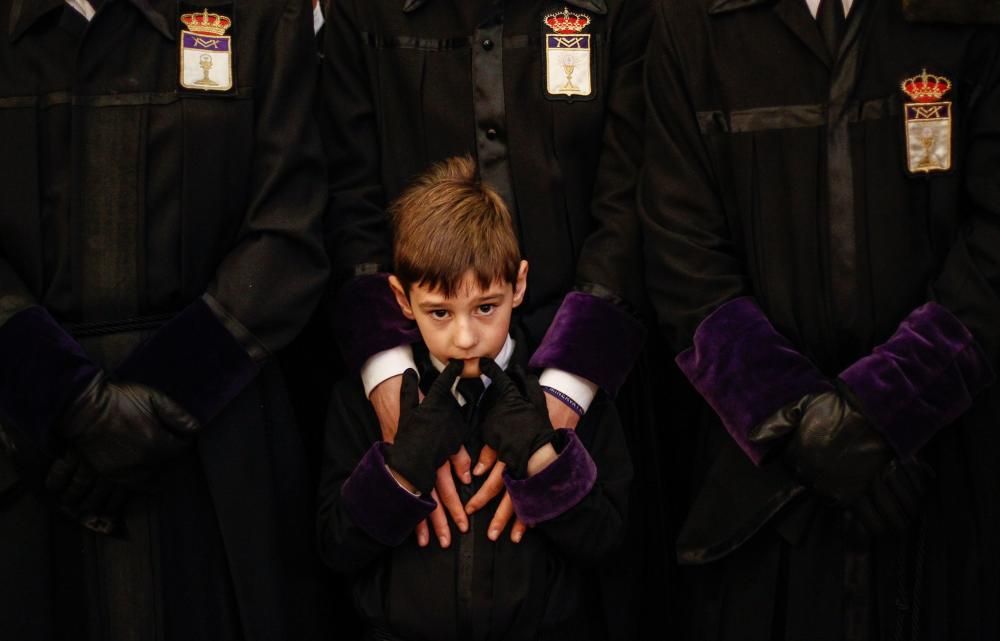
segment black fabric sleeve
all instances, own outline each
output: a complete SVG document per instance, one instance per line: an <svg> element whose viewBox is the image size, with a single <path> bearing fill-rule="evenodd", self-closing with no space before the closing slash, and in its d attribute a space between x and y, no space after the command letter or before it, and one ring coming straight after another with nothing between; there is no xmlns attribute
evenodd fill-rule
<svg viewBox="0 0 1000 641"><path fill-rule="evenodd" d="M638 185L639 216L642 224L647 286L652 303L671 347L678 352L691 346L695 329L713 310L729 300L749 293L745 267L732 241L708 151L701 137L694 106L686 90L685 70L711 75L711 61L700 47L685 48L685 54L695 59L682 60L673 42L684 35L673 30L686 28L665 17L665 3L660 3L655 19L647 58L645 83L647 95L644 162Z"/></svg>
<svg viewBox="0 0 1000 641"><path fill-rule="evenodd" d="M378 131L378 116L368 80L368 63L365 57L360 32L353 14L352 2L343 0L331 3L326 25L325 48L320 81L322 104L321 115L328 159L328 184L329 192L326 243L333 262L332 289L337 290L348 279L361 273L385 270L391 263L391 235L385 211L385 197L381 179Z"/></svg>
<svg viewBox="0 0 1000 641"><path fill-rule="evenodd" d="M305 324L323 293L329 266L322 243L322 219L324 203L322 151L313 119L315 68L311 4L289 0L275 20L273 35L261 43L261 62L254 81L255 141L250 173L248 207L235 243L217 269L207 292L271 353L289 343Z"/></svg>
<svg viewBox="0 0 1000 641"><path fill-rule="evenodd" d="M964 171L964 197L955 207L965 207L959 214L962 220L961 228L951 247L940 274L932 281L932 297L957 317L972 333L995 368L1000 357L1000 182L997 178L1000 174L1000 49L997 28L983 28L974 37L967 64L969 68L983 70L970 93L974 97L967 106L965 139L959 143L966 150L957 163Z"/></svg>
<svg viewBox="0 0 1000 641"><path fill-rule="evenodd" d="M623 4L620 16L610 37L610 64L607 83L608 94L599 164L591 202L591 230L584 242L577 268L577 289L619 303L626 302L634 310L640 309L643 298L639 224L635 209L635 192L642 152L644 107L642 77L652 12L650 0L629 0Z"/></svg>

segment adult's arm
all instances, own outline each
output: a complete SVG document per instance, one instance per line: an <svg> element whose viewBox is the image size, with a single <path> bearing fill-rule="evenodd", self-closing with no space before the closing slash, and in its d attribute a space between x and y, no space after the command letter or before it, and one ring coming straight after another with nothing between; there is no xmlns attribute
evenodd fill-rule
<svg viewBox="0 0 1000 641"><path fill-rule="evenodd" d="M734 440L755 463L762 461L770 446L750 442L751 430L774 412L807 394L833 389L812 363L776 330L753 297L743 258L730 235L720 187L701 134L689 88L712 80L712 63L706 46L677 47L690 37L696 42L706 39L697 31L705 29L692 9L685 9L679 20L668 19L661 2L653 27L646 72L647 107L645 156L638 189L639 211L645 237L644 245L648 291L665 335L676 352L678 366L715 411Z"/></svg>
<svg viewBox="0 0 1000 641"><path fill-rule="evenodd" d="M640 230L635 204L636 184L642 152L644 105L642 89L642 77L652 13L650 0L629 0L624 2L609 39L611 47L606 87L607 97L599 164L590 204L591 227L583 245L576 272L576 287L565 298L541 344L531 360L531 366L564 372L593 384L588 392L547 371L542 374L541 385L558 388L586 409L598 387L612 394L616 392L633 366L643 342L645 330L637 315L643 304Z"/></svg>
<svg viewBox="0 0 1000 641"><path fill-rule="evenodd" d="M254 151L247 185L251 192L237 238L217 268L206 292L135 350L117 372L121 376L162 390L205 424L252 380L263 361L290 341L304 325L321 297L329 266L322 244L323 162L312 116L315 61L310 5L290 0L273 17L271 32L259 43L260 61L252 79L254 102Z"/></svg>

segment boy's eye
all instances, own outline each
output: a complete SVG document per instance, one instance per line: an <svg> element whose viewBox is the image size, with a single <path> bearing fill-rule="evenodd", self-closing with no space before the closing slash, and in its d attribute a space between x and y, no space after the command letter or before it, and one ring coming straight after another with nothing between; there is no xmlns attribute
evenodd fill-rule
<svg viewBox="0 0 1000 641"><path fill-rule="evenodd" d="M493 304L483 304L478 307L479 313L483 315L487 315L493 312L496 306Z"/></svg>
<svg viewBox="0 0 1000 641"><path fill-rule="evenodd" d="M439 309L434 310L430 311L430 315L434 318L440 320L447 318L448 314L448 310Z"/></svg>

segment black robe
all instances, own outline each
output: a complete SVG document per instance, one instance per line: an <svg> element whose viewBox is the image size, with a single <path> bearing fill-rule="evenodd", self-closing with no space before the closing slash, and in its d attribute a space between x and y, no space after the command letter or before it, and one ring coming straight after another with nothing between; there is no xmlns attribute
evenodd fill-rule
<svg viewBox="0 0 1000 641"><path fill-rule="evenodd" d="M889 338L903 318L930 299L946 308L968 328L995 369L1000 351L1000 143L1000 38L995 28L906 22L895 0L856 0L846 39L836 59L829 53L803 0L666 0L661 3L647 64L648 111L646 157L640 189L648 283L664 334L678 353L692 345L695 330L713 310L738 297L752 296L780 334L830 379ZM781 514L728 557L687 571L693 601L687 639L996 638L998 634L1000 479L995 462L1000 452L1000 389L993 385L954 424L944 427L920 453L938 474L922 518L904 538L870 541L846 515L812 498ZM953 117L951 170L924 174L908 172L902 82L924 71L949 78ZM698 482L721 451L735 448L712 409L704 408ZM750 499L746 486L728 483L729 505Z"/></svg>
<svg viewBox="0 0 1000 641"><path fill-rule="evenodd" d="M464 534L451 524L452 545L445 550L433 543L421 549L412 531L397 547L381 544L353 520L340 491L373 444L381 441L380 425L359 381L347 379L334 387L326 429L318 515L319 549L327 563L350 580L353 605L369 628L406 641L511 640L603 639L599 592L594 590L595 568L622 545L627 519L632 468L619 417L606 395L600 394L575 431L598 469L595 486L577 503L554 518L537 523L518 544L511 541L509 526L495 542L487 539L487 531L502 494L469 518L469 530ZM488 388L477 402L462 409L469 425L464 445L474 460L483 445L480 426L494 388ZM422 348L422 387L426 391L437 375ZM468 486L455 479L462 500L470 499L486 479L484 474ZM388 502L366 505L373 512L394 508ZM521 367L524 351L516 348L512 362Z"/></svg>
<svg viewBox="0 0 1000 641"><path fill-rule="evenodd" d="M59 0L0 3L0 250L0 297L13 293L31 298L76 337L94 360L111 372L148 335L207 291L271 354L290 341L306 321L323 291L328 266L321 240L323 166L317 137L310 123L316 63L309 10L306 2L208 2L193 8L168 0L106 1L88 26ZM278 368L265 362L257 376L206 426L194 449L168 468L155 495L133 499L126 513L127 540L97 537L59 515L25 477L5 489L0 507L0 629L11 639L305 639L315 634L314 557L301 447ZM181 13L206 10L231 17L232 89L217 92L180 87Z"/></svg>

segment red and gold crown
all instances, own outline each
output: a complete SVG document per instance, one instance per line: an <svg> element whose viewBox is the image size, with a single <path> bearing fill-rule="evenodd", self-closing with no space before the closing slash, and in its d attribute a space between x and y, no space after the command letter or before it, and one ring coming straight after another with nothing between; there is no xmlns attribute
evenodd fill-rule
<svg viewBox="0 0 1000 641"><path fill-rule="evenodd" d="M545 24L558 34L571 34L581 32L590 22L590 17L584 14L571 13L567 7L562 12L546 15L544 19Z"/></svg>
<svg viewBox="0 0 1000 641"><path fill-rule="evenodd" d="M939 101L951 88L951 81L943 76L929 74L925 68L920 75L904 80L901 85L902 89L910 98L919 103L927 103Z"/></svg>
<svg viewBox="0 0 1000 641"><path fill-rule="evenodd" d="M204 35L222 36L231 25L231 18L214 13L209 13L206 7L202 12L185 14L181 15L180 19L187 27L191 32Z"/></svg>

